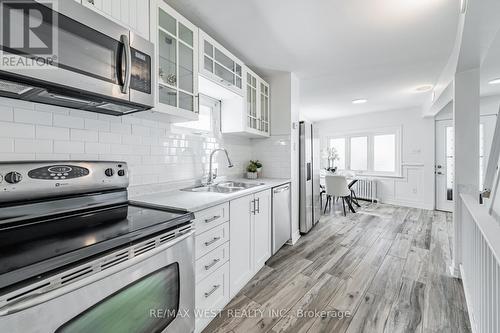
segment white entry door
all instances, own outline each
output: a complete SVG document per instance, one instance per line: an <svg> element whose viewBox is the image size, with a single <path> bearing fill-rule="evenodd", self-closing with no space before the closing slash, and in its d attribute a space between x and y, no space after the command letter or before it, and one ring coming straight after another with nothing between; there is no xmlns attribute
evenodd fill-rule
<svg viewBox="0 0 500 333"><path fill-rule="evenodd" d="M453 205L454 195L453 191L454 173L454 130L452 120L440 120L436 122L436 164L435 168L436 178L436 209L450 212L453 211ZM497 119L497 115L486 115L480 117L479 159L478 163L479 171L479 185L478 192L482 190L485 170L487 164L493 136Z"/></svg>
<svg viewBox="0 0 500 333"><path fill-rule="evenodd" d="M436 121L436 164L435 168L436 180L436 209L450 212L453 211L453 203L454 195L453 191L454 155L454 130L452 120L443 120L439 121Z"/></svg>

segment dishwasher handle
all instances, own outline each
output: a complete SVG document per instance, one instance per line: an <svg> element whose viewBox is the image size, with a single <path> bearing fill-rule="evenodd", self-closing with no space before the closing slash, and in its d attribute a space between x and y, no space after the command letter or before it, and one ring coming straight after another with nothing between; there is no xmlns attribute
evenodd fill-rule
<svg viewBox="0 0 500 333"><path fill-rule="evenodd" d="M290 187L291 186L287 185L282 187L276 188L273 190L273 193L277 194L285 191L288 191Z"/></svg>

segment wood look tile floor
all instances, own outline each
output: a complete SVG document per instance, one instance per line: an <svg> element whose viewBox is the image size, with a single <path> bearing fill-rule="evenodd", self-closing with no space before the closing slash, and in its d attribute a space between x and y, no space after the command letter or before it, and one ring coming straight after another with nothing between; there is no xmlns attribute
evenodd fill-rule
<svg viewBox="0 0 500 333"><path fill-rule="evenodd" d="M212 322L203 332L346 332L350 333L367 332L429 332L471 332L461 281L448 273L451 257L451 237L452 225L451 214L440 212L378 204L365 204L355 213L344 217L338 212L323 217L310 233L300 238L296 245L283 247L258 273Z"/></svg>

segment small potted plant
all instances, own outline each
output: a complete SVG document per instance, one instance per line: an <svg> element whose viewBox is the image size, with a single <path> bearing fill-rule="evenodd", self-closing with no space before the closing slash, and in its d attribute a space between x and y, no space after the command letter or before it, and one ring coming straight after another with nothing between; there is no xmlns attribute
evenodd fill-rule
<svg viewBox="0 0 500 333"><path fill-rule="evenodd" d="M247 178L250 179L257 179L258 177L257 169L256 165L251 162L250 162L246 169L247 171Z"/></svg>
<svg viewBox="0 0 500 333"><path fill-rule="evenodd" d="M262 164L259 160L254 160L256 161L250 161L250 163L255 165L257 169L257 173L260 174L262 170L263 165Z"/></svg>

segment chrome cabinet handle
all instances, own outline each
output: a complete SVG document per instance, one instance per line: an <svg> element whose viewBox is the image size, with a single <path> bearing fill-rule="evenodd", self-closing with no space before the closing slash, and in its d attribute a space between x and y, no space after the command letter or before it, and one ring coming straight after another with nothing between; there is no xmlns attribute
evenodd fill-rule
<svg viewBox="0 0 500 333"><path fill-rule="evenodd" d="M205 270L209 270L210 269L220 261L220 259L218 258L216 259L214 259L211 264L203 266L205 267Z"/></svg>
<svg viewBox="0 0 500 333"><path fill-rule="evenodd" d="M218 285L214 285L212 289L209 291L204 293L205 298L207 298L212 295L215 291L219 289L221 285L220 284Z"/></svg>
<svg viewBox="0 0 500 333"><path fill-rule="evenodd" d="M203 220L206 222L204 223L210 223L222 217L220 215L216 215L211 218Z"/></svg>
<svg viewBox="0 0 500 333"><path fill-rule="evenodd" d="M121 41L124 45L125 51L125 72L124 76L125 76L123 85L121 91L125 94L129 92L130 85L131 79L131 71L132 67L131 60L131 49L130 45L129 36L124 34L125 35L121 35Z"/></svg>
<svg viewBox="0 0 500 333"><path fill-rule="evenodd" d="M256 211L256 206L255 199L251 201L251 214L255 215Z"/></svg>
<svg viewBox="0 0 500 333"><path fill-rule="evenodd" d="M256 199L257 203L257 206L256 213L259 213L260 215L260 198L258 198Z"/></svg>
<svg viewBox="0 0 500 333"><path fill-rule="evenodd" d="M209 246L214 243L221 239L221 237L214 237L212 240L204 243L207 246Z"/></svg>

